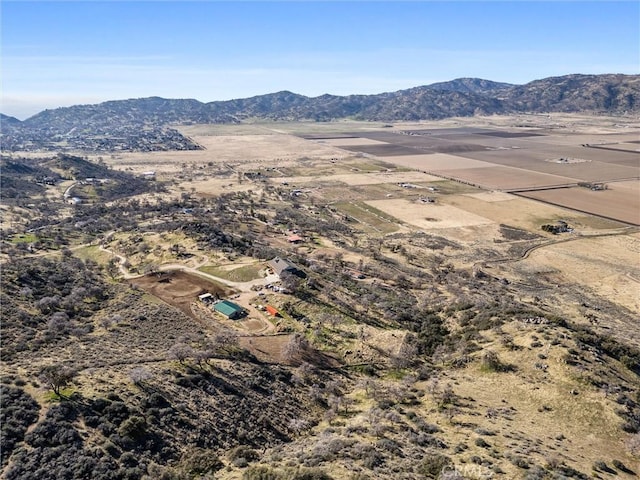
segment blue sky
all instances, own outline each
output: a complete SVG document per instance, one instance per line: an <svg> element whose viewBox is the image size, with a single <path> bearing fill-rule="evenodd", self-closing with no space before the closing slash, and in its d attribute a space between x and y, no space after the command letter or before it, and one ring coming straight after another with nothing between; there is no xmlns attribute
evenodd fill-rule
<svg viewBox="0 0 640 480"><path fill-rule="evenodd" d="M248 2L196 1L108 1L37 1L1 0L2 103L0 111L23 119L45 108L139 97L195 98L202 101L223 100L287 90L311 96L324 94L379 93L463 77L477 77L513 83L572 73L640 73L640 3L635 1L548 2L416 1L339 2L327 1Z"/></svg>

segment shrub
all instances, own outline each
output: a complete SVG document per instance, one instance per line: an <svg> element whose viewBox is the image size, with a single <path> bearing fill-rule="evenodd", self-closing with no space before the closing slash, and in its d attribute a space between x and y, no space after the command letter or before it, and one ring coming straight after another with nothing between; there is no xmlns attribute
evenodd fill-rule
<svg viewBox="0 0 640 480"><path fill-rule="evenodd" d="M129 468L136 467L138 464L138 460L136 456L136 455L131 452L126 452L121 455L120 459L120 463L124 466Z"/></svg>
<svg viewBox="0 0 640 480"><path fill-rule="evenodd" d="M119 436L126 437L132 439L137 439L142 437L146 434L147 426L146 420L142 417L138 416L133 416L125 420L122 424L118 430Z"/></svg>
<svg viewBox="0 0 640 480"><path fill-rule="evenodd" d="M299 470L289 473L285 476L283 480L333 480L327 473L322 470L313 468L315 469L307 469Z"/></svg>
<svg viewBox="0 0 640 480"><path fill-rule="evenodd" d="M248 468L243 474L242 480L333 480L330 476L323 471L318 469L290 469L283 471L276 470L267 466L254 466Z"/></svg>
<svg viewBox="0 0 640 480"><path fill-rule="evenodd" d="M482 436L495 436L496 434L494 431L488 430L484 428L480 427L478 427L477 429L476 427L475 433Z"/></svg>
<svg viewBox="0 0 640 480"><path fill-rule="evenodd" d="M622 462L616 459L615 458L612 462L613 466L617 469L625 473L632 474L633 472Z"/></svg>
<svg viewBox="0 0 640 480"><path fill-rule="evenodd" d="M365 453L362 460L365 467L369 469L373 469L384 464L384 458L382 454L373 449L372 449Z"/></svg>
<svg viewBox="0 0 640 480"><path fill-rule="evenodd" d="M495 352L489 351L485 353L482 359L481 366L482 370L492 372L507 372L515 370L515 367L512 365L503 363Z"/></svg>
<svg viewBox="0 0 640 480"><path fill-rule="evenodd" d="M246 470L243 474L243 480L281 480L282 476L275 470L270 467L264 466L254 466Z"/></svg>
<svg viewBox="0 0 640 480"><path fill-rule="evenodd" d="M530 467L528 460L526 458L514 455L512 455L509 459L513 465L523 469L529 469Z"/></svg>
<svg viewBox="0 0 640 480"><path fill-rule="evenodd" d="M483 448L487 448L491 445L482 438L478 438L475 440L475 444L480 447Z"/></svg>
<svg viewBox="0 0 640 480"><path fill-rule="evenodd" d="M241 445L233 449L228 453L228 457L231 462L235 465L239 467L244 467L250 462L257 460L259 456L257 451L246 446Z"/></svg>
<svg viewBox="0 0 640 480"><path fill-rule="evenodd" d="M445 455L437 454L432 454L427 456L418 467L418 473L425 476L427 478L434 479L439 478L445 468L451 465L451 459Z"/></svg>
<svg viewBox="0 0 640 480"><path fill-rule="evenodd" d="M117 445L116 445L112 442L110 440L106 440L103 444L102 446L105 451L106 452L111 456L115 458L119 457L121 452Z"/></svg>
<svg viewBox="0 0 640 480"><path fill-rule="evenodd" d="M223 465L219 458L214 454L206 449L198 448L194 448L185 454L181 462L182 470L191 477L209 474L221 469Z"/></svg>
<svg viewBox="0 0 640 480"><path fill-rule="evenodd" d="M458 454L462 453L466 450L468 449L467 445L460 443L461 444L457 444L454 448L454 453Z"/></svg>
<svg viewBox="0 0 640 480"><path fill-rule="evenodd" d="M600 460L593 463L593 470L599 471L602 472L615 474L616 472L606 464L606 462Z"/></svg>

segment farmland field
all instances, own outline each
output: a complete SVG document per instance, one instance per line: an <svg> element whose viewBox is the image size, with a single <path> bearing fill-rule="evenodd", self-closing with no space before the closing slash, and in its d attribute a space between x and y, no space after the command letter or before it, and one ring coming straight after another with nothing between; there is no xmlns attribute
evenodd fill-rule
<svg viewBox="0 0 640 480"><path fill-rule="evenodd" d="M420 182L433 182L441 180L441 178L416 171L408 171L406 172L384 172L337 174L328 176L327 181L343 183L349 185L370 185L388 183L394 184L411 182L415 183ZM321 177L314 175L309 176L291 177L285 177L279 178L280 181L295 185L303 183L317 183Z"/></svg>
<svg viewBox="0 0 640 480"><path fill-rule="evenodd" d="M526 192L527 197L580 211L637 224L638 194L636 187L627 188L621 181L630 181L632 186L640 177L640 154L637 147L637 135L617 127L613 118L597 120L585 116L555 115L551 117L492 117L484 119L453 119L437 122L402 123L391 126L364 122L292 123L261 123L236 126L222 125L193 125L178 128L206 149L198 151L119 154L107 160L118 168L139 172L156 169L160 178L178 175L184 177L183 188L214 195L222 191L249 190L256 187L250 182L239 182L237 176L249 171L261 171L263 176L281 184L301 185L329 201L339 200L341 194L347 200L382 200L381 195L407 197L417 196L426 192L400 192L391 188L393 183L409 182L425 187L440 179L452 179L460 185L469 184L484 190L514 191L553 186L575 186L579 182L612 182L607 192L595 196L586 191L572 188L543 192ZM388 188L371 188L372 198L366 198L367 193L359 190L341 192L341 185L357 187L383 185Z"/></svg>
<svg viewBox="0 0 640 480"><path fill-rule="evenodd" d="M381 143L374 145L366 145L344 146L341 148L354 152L359 152L376 156L385 157L403 155L414 155L417 151L413 148L387 143Z"/></svg>
<svg viewBox="0 0 640 480"><path fill-rule="evenodd" d="M333 207L350 218L362 225L365 230L372 230L378 233L390 233L398 230L399 220L387 211L377 208L370 202L365 203L359 202L343 202L334 204Z"/></svg>
<svg viewBox="0 0 640 480"><path fill-rule="evenodd" d="M513 195L500 192L487 192L480 194L472 194L449 196L442 199L443 203L449 204L468 212L490 219L495 223L506 224L535 232L543 223L553 223L560 219L566 220L573 225L584 219L587 215L577 213L564 208L532 201Z"/></svg>
<svg viewBox="0 0 640 480"><path fill-rule="evenodd" d="M344 149L381 157L387 162L491 190L513 191L563 186L571 187L580 182L609 182L632 181L640 179L640 154L632 136L627 133L603 133L603 129L592 128L590 133L574 131L560 134L543 128L514 129L504 128L488 128L467 126L438 128L404 128L397 126L391 130L348 132L349 138L327 140ZM596 196L586 190L573 188L525 193L527 197L580 211L637 225L640 206L637 191L620 185L620 189L613 186L604 194ZM363 184L355 179L347 182L352 185Z"/></svg>
<svg viewBox="0 0 640 480"><path fill-rule="evenodd" d="M634 225L640 225L640 196L631 194L625 188L617 189L613 187L603 191L592 191L586 188L577 187L562 189L553 189L521 193L522 196L590 213Z"/></svg>
<svg viewBox="0 0 640 480"><path fill-rule="evenodd" d="M317 143L325 143L333 146L340 147L353 147L373 145L382 145L386 143L378 140L369 139L365 138L357 138L350 137L346 138L322 139L316 140Z"/></svg>
<svg viewBox="0 0 640 480"><path fill-rule="evenodd" d="M562 185L574 183L576 181L570 178L531 171L517 168L500 166L493 166L488 168L446 169L434 170L432 173L454 178L460 181L467 182L480 187L488 189L509 190L521 188L531 188Z"/></svg>
<svg viewBox="0 0 640 480"><path fill-rule="evenodd" d="M385 160L406 167L424 171L436 171L444 169L490 168L495 165L491 163L453 155L445 154L423 154L421 155L415 155L400 157L386 157Z"/></svg>
<svg viewBox="0 0 640 480"><path fill-rule="evenodd" d="M584 180L603 181L635 176L640 159L640 155L628 154L639 158L617 156L608 154L604 152L594 155L595 149L581 148L551 148L546 146L540 148L499 150L487 152L471 152L467 156L478 160L490 162L500 165L516 167L534 171L558 174Z"/></svg>
<svg viewBox="0 0 640 480"><path fill-rule="evenodd" d="M450 205L435 204L410 202L402 199L394 199L390 200L379 200L366 202L367 204L418 228L425 229L433 229L461 227L484 225L493 223L490 219L474 214Z"/></svg>

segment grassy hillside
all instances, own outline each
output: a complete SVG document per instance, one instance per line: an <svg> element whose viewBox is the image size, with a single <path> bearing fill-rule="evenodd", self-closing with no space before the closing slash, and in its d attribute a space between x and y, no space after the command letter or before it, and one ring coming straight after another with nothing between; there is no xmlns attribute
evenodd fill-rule
<svg viewBox="0 0 640 480"><path fill-rule="evenodd" d="M640 475L640 333L633 295L638 276L634 259L640 245L637 228L451 180L439 181L429 174L367 159L367 168L353 169L354 157L276 158L248 164L242 151L236 160L215 161L203 155L179 172L180 183L145 182L81 158L66 156L7 164L11 178L33 180L41 168L66 180L58 185L41 184L15 204L4 198L1 207L13 220L2 226L0 291L2 339L0 387L1 479L283 479L412 480L436 478L633 479ZM74 184L93 199L73 206L64 201L64 192ZM84 176L92 174L121 186L111 197ZM228 318L213 303L220 298L238 305L239 318ZM553 235L540 227L562 218L573 230ZM294 270L276 276L269 262L276 257L287 260ZM422 202L420 188L429 191L435 202ZM273 150L287 137L272 134ZM286 176L301 164L304 176Z"/></svg>

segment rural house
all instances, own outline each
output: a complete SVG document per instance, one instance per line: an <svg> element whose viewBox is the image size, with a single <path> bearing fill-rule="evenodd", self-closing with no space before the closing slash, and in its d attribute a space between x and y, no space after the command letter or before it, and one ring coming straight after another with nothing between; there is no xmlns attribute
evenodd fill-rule
<svg viewBox="0 0 640 480"><path fill-rule="evenodd" d="M230 319L238 319L244 315L244 309L240 306L230 301L226 300L222 300L215 303L213 309L218 312Z"/></svg>
<svg viewBox="0 0 640 480"><path fill-rule="evenodd" d="M269 261L268 264L273 270L276 274L280 276L284 272L288 272L294 274L300 270L294 265L294 264L287 260L279 257L275 257L275 258Z"/></svg>
<svg viewBox="0 0 640 480"><path fill-rule="evenodd" d="M288 242L292 244L296 244L303 243L304 241L304 239L300 236L297 234L291 234L287 239Z"/></svg>

